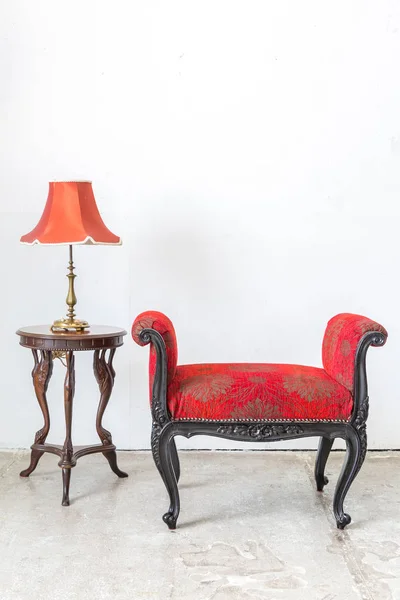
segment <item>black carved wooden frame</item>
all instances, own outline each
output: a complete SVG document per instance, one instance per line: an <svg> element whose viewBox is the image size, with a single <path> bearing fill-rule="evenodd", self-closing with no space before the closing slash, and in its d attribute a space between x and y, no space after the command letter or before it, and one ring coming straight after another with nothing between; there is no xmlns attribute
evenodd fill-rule
<svg viewBox="0 0 400 600"><path fill-rule="evenodd" d="M343 511L344 500L351 485L364 461L367 449L366 423L369 404L366 370L366 356L369 346L383 346L387 338L383 333L374 331L366 332L359 341L355 358L354 387L354 403L351 418L347 421L316 420L312 421L274 421L232 420L225 421L195 420L173 420L167 408L167 353L163 338L156 330L148 328L141 331L140 338L144 344L152 343L156 349L157 361L152 393L152 427L151 444L154 461L167 489L170 500L169 510L163 515L163 519L170 529L175 529L180 510L178 484L180 473L179 461L174 438L177 434L189 438L196 435L209 435L233 440L263 442L318 436L320 440L315 467L315 478L318 492L329 482L324 473L327 460L335 438L345 439L347 449L345 461L336 486L333 503L333 509L338 529L342 529L351 522L351 517Z"/></svg>

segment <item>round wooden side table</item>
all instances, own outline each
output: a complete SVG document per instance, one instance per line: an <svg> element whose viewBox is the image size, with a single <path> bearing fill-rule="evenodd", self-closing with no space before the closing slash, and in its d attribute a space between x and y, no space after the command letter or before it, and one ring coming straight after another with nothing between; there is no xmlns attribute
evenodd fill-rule
<svg viewBox="0 0 400 600"><path fill-rule="evenodd" d="M126 330L105 326L94 326L86 333L51 332L50 325L23 327L16 332L20 337L20 345L32 349L34 364L32 373L34 389L44 418L44 425L36 434L32 447L30 466L19 474L23 477L28 477L35 469L44 452L49 452L60 456L58 464L62 470L63 487L62 506L69 506L69 491L71 471L80 457L90 454L101 452L108 461L113 472L119 477L127 477L126 473L120 470L117 465L116 448L112 441L111 433L102 426L102 418L111 395L115 377L115 372L112 364L116 348L122 345ZM100 399L96 419L96 429L102 444L80 447L74 450L71 437L73 400L75 388L74 352L94 350L93 370L100 389ZM64 387L64 396L66 435L63 446L53 445L45 443L50 427L50 418L46 395L53 368L53 361L56 357L65 362L66 372Z"/></svg>

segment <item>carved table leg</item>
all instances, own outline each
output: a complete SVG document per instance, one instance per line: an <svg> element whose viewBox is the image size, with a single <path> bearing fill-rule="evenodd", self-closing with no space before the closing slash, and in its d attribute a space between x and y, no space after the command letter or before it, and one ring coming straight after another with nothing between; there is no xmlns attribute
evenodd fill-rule
<svg viewBox="0 0 400 600"><path fill-rule="evenodd" d="M35 391L44 419L44 427L38 431L35 436L34 444L44 444L50 429L50 419L46 395L48 384L52 374L53 366L52 351L40 351L40 361L37 349L32 349L32 353L34 358L34 367L32 373L33 382ZM20 473L20 477L28 477L35 469L44 451L33 449L31 453L31 459L29 467Z"/></svg>
<svg viewBox="0 0 400 600"><path fill-rule="evenodd" d="M69 498L70 479L71 475L71 468L62 468L63 491L62 506L69 506L70 503Z"/></svg>
<svg viewBox="0 0 400 600"><path fill-rule="evenodd" d="M66 351L66 365L67 369L64 386L64 399L66 430L66 436L62 452L61 458L58 464L62 469L63 481L63 489L62 506L69 506L69 491L71 468L77 463L73 456L73 447L71 434L72 430L73 399L75 390L75 369L74 365L75 361L74 355L72 351Z"/></svg>
<svg viewBox="0 0 400 600"><path fill-rule="evenodd" d="M113 358L115 353L115 349L110 349L108 361L106 359L106 355L107 349L100 350L95 350L93 366L94 372L100 391L100 400L96 418L96 430L100 438L102 444L106 446L112 445L112 434L102 426L102 418L109 401L114 384L115 374L112 364ZM123 478L129 475L118 468L116 451L115 449L105 451L102 453L108 461L112 470L117 476Z"/></svg>

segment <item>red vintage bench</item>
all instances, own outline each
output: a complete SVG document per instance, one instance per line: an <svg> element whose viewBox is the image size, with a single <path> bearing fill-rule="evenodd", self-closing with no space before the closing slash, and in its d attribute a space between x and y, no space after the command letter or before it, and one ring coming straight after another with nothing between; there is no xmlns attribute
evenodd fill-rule
<svg viewBox="0 0 400 600"><path fill-rule="evenodd" d="M170 507L163 519L170 529L175 529L180 509L178 486L180 471L174 437L179 434L188 438L195 435L208 435L235 440L260 442L319 436L320 441L315 468L316 487L320 492L328 481L323 472L334 440L338 436L346 441L347 450L345 462L335 490L333 508L338 528L342 529L352 521L343 509L344 499L365 458L367 447L366 422L368 415L368 396L366 372L366 354L369 346L382 346L386 342L387 332L381 325L363 316L351 314L339 314L329 321L324 335L322 351L323 368L281 364L258 364L250 363L177 365L177 340L172 322L161 312L149 311L139 315L132 325L132 337L141 346L150 343L150 396L153 421L151 439L153 458L169 493Z"/></svg>

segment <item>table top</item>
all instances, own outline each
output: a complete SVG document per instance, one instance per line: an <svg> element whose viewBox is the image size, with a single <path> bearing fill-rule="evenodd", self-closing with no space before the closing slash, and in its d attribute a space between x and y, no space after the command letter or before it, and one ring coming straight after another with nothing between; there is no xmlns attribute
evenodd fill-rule
<svg viewBox="0 0 400 600"><path fill-rule="evenodd" d="M123 329L115 327L95 325L91 326L88 331L78 333L59 331L55 332L51 331L51 325L38 325L20 328L16 333L20 336L20 345L34 350L53 351L75 351L107 349L117 348L123 344L123 338L127 332Z"/></svg>
<svg viewBox="0 0 400 600"><path fill-rule="evenodd" d="M28 336L32 338L38 338L50 340L60 339L83 340L98 338L110 338L118 336L124 336L128 333L123 329L109 326L95 325L89 327L89 330L80 333L59 331L55 332L51 331L51 324L47 325L39 325L23 327L17 330L16 334L20 336Z"/></svg>

